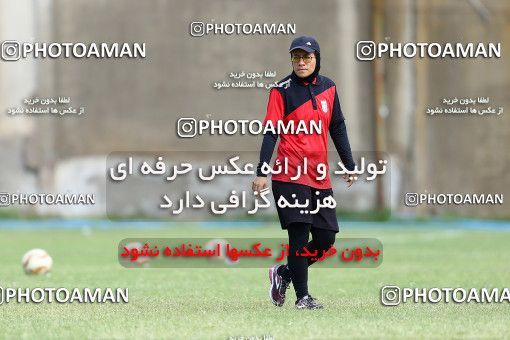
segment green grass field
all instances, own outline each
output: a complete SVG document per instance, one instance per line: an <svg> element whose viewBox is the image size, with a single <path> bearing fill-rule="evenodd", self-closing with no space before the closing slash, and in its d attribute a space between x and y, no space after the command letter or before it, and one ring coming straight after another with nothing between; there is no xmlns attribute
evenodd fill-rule
<svg viewBox="0 0 510 340"><path fill-rule="evenodd" d="M192 227L154 230L92 230L91 234L73 230L18 231L0 229L0 247L2 254L0 269L0 287L129 287L129 304L0 304L0 335L5 338L205 338L227 339L232 336L256 337L271 336L275 339L308 338L322 339L341 338L508 338L510 334L510 304L456 304L452 303L422 304L407 303L396 307L385 307L380 304L380 288L388 283L406 287L510 287L509 231L475 231L459 230L414 228L350 229L347 223L346 231L339 233L340 237L377 237L384 244L384 261L380 267L373 269L310 269L310 293L326 305L323 310L299 311L294 308L294 290L289 291L287 304L282 309L272 305L267 297L268 278L266 269L125 269L117 263L117 244L121 239L129 237L283 237L283 233L276 224L256 229L201 229ZM54 266L50 276L28 276L23 273L20 263L23 253L32 248L44 248L53 256Z"/></svg>

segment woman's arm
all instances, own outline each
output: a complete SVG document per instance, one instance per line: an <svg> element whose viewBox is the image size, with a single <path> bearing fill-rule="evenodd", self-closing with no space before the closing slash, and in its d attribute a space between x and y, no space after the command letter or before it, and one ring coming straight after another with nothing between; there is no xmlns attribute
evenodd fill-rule
<svg viewBox="0 0 510 340"><path fill-rule="evenodd" d="M261 148L259 160L260 160L257 167L257 177L267 177L267 174L263 174L261 171L261 167L262 167L264 163L270 164L270 161L277 141L278 135L268 131L264 136Z"/></svg>
<svg viewBox="0 0 510 340"><path fill-rule="evenodd" d="M354 170L355 166L355 163L353 159L345 122L345 119L341 110L340 104L336 90L335 91L335 95L331 121L329 127L329 132L334 143L336 149L340 157L342 162L347 170Z"/></svg>
<svg viewBox="0 0 510 340"><path fill-rule="evenodd" d="M267 175L261 172L261 168L265 163L269 164L277 141L278 135L268 131L264 135L260 153L259 163L257 167L257 176L253 182L252 187L253 191L259 191L267 187ZM282 120L284 115L284 106L282 94L274 87L270 92L267 108L267 112L264 121L264 126L268 121L272 121L275 127L277 125L277 121Z"/></svg>

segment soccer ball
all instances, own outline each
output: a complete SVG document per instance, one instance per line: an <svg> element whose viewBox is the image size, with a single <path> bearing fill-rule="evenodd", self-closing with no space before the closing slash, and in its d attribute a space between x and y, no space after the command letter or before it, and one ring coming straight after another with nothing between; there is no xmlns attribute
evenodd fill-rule
<svg viewBox="0 0 510 340"><path fill-rule="evenodd" d="M45 274L50 271L53 264L53 260L45 250L41 249L33 249L24 254L22 258L22 265L24 270L26 274L35 274L40 275Z"/></svg>
<svg viewBox="0 0 510 340"><path fill-rule="evenodd" d="M131 262L129 257L129 264L132 265L140 265L144 267L150 267L150 264L148 263L149 259L148 257L139 257L133 262ZM136 248L139 252L141 251L143 247L141 243L139 242L129 242L131 243L127 243L124 247L131 251L131 249Z"/></svg>

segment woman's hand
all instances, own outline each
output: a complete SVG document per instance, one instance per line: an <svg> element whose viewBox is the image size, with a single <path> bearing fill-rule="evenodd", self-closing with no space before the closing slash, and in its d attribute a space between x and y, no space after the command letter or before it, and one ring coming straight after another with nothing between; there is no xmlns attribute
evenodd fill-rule
<svg viewBox="0 0 510 340"><path fill-rule="evenodd" d="M347 188L349 188L354 182L354 181L353 177L348 175L349 174L346 174L342 176L342 177L347 184Z"/></svg>
<svg viewBox="0 0 510 340"><path fill-rule="evenodd" d="M252 185L252 190L255 191L259 192L264 189L268 187L267 182L267 177L256 177L253 182Z"/></svg>

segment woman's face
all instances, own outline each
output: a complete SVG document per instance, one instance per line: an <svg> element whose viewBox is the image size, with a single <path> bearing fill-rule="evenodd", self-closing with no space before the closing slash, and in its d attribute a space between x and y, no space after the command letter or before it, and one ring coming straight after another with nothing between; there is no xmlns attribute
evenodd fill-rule
<svg viewBox="0 0 510 340"><path fill-rule="evenodd" d="M301 78L306 78L314 72L316 64L316 60L315 56L313 52L309 53L300 49L298 49L291 52L291 57L293 69L297 76Z"/></svg>

